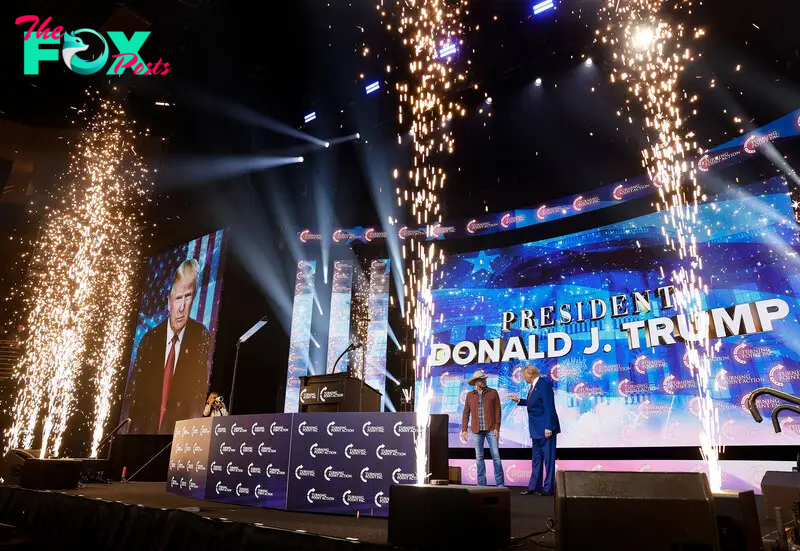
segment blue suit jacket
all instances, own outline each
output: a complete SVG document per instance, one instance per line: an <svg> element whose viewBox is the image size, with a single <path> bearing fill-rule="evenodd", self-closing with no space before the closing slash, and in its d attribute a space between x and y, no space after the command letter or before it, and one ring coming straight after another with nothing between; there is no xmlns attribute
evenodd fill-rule
<svg viewBox="0 0 800 551"><path fill-rule="evenodd" d="M518 405L527 407L528 416L529 432L531 438L545 438L544 429L549 429L555 434L560 433L560 424L554 401L554 392L551 382L541 377L536 381L536 385L527 398L521 398Z"/></svg>

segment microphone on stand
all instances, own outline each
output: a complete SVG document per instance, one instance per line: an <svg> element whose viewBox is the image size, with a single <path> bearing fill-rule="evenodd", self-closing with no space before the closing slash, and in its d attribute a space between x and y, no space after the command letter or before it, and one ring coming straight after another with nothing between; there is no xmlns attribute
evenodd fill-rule
<svg viewBox="0 0 800 551"><path fill-rule="evenodd" d="M342 353L338 357L334 364L331 372L334 373L336 372L336 367L344 355L351 351L361 348L364 345L357 339L353 339Z"/></svg>
<svg viewBox="0 0 800 551"><path fill-rule="evenodd" d="M240 346L256 333L258 331L268 323L268 316L265 315L237 340L236 345L236 352L229 400L229 413L233 414L233 402L236 380L238 365L238 359Z"/></svg>
<svg viewBox="0 0 800 551"><path fill-rule="evenodd" d="M123 427L127 424L131 422L131 418L129 417L125 419L99 443L97 452L98 456L100 452L106 444L108 442L112 440Z"/></svg>

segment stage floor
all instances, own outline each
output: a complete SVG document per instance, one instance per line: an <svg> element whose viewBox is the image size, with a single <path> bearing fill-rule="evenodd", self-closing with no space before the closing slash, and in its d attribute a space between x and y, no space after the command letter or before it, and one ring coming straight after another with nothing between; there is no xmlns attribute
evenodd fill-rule
<svg viewBox="0 0 800 551"><path fill-rule="evenodd" d="M218 537L230 543L241 540L241 545L233 545L237 550L262 549L265 544L274 548L297 549L377 551L390 548L387 540L388 520L384 518L341 516L291 512L198 500L166 493L164 483L134 482L86 486L80 489L50 492L21 489L13 486L0 486L0 521L17 526L41 544L30 549L71 549L71 545L62 546L66 536L85 542L95 549L189 549L193 551L215 547L198 546L198 540L211 544L209 538ZM520 550L555 549L555 533L545 531L547 520L554 515L554 502L552 497L520 496L520 488L511 488L511 548ZM452 527L442 526L443 530L470 530L476 526L476 519L457 519ZM757 496L762 535L773 531L773 523L764 520L762 497ZM116 542L111 547L96 544L100 541ZM98 531L107 533L97 537Z"/></svg>
<svg viewBox="0 0 800 551"><path fill-rule="evenodd" d="M134 482L105 485L88 485L78 490L67 491L63 493L80 495L91 498L111 499L153 508L183 509L191 507L199 509L196 514L215 519L253 524L257 523L286 530L302 530L308 533L343 539L352 538L375 544L388 544L387 538L388 522L385 518L343 516L292 512L191 499L166 493L164 483L139 483ZM533 533L546 530L546 520L554 515L554 501L552 497L520 496L521 488L511 488L511 523L512 537L521 539ZM472 525L472 520L463 519L460 530ZM555 537L545 539L533 538L554 545Z"/></svg>
<svg viewBox="0 0 800 551"><path fill-rule="evenodd" d="M39 492L11 487L0 487L0 498L7 490L29 494L60 494L139 506L150 509L189 512L210 520L255 525L260 527L319 536L323 539L335 538L341 544L351 543L357 549L374 548L389 548L387 538L388 520L383 518L342 516L301 513L227 504L188 498L167 493L164 483L133 482L129 483L97 484L87 485L80 489L55 492ZM551 533L529 536L534 533L546 531L546 520L553 516L554 501L552 497L520 496L520 488L511 488L512 517L511 521L512 537L516 539L514 549L533 549L555 548L555 534ZM467 530L474 528L476 519L457 519L452 529Z"/></svg>

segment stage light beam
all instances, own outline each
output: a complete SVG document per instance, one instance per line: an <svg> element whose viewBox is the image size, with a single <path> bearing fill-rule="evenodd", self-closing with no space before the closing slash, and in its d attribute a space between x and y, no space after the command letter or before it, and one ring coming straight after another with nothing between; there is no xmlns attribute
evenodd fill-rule
<svg viewBox="0 0 800 551"><path fill-rule="evenodd" d="M277 157L261 155L217 156L213 157L195 156L179 157L168 160L164 170L165 174L165 179L176 185L219 180L226 179L264 170L304 162L304 157Z"/></svg>

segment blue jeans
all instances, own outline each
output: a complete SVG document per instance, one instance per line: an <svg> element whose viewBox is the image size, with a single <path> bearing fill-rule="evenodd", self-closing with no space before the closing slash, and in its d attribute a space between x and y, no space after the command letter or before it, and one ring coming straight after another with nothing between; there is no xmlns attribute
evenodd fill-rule
<svg viewBox="0 0 800 551"><path fill-rule="evenodd" d="M504 475L503 468L500 456L498 441L493 431L482 431L473 434L473 440L475 448L477 467L478 486L486 486L486 471L484 453L484 446L486 440L488 442L494 468L495 482L497 486L504 486Z"/></svg>

